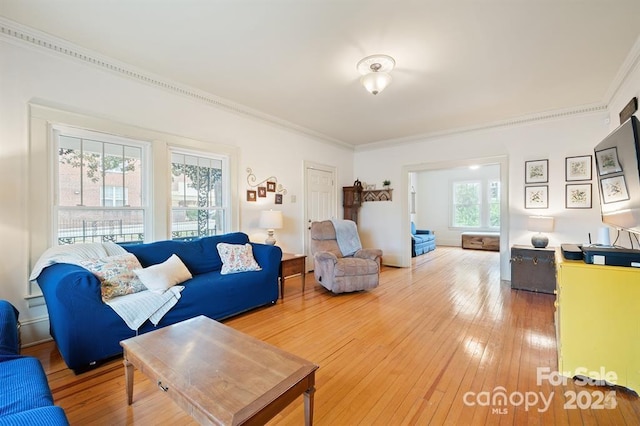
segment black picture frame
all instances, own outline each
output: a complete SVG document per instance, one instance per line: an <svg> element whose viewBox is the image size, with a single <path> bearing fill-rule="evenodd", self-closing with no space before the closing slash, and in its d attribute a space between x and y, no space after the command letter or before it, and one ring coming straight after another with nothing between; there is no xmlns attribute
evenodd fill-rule
<svg viewBox="0 0 640 426"><path fill-rule="evenodd" d="M525 161L525 184L542 183L548 183L548 159L539 160Z"/></svg>
<svg viewBox="0 0 640 426"><path fill-rule="evenodd" d="M283 204L283 194L275 194L275 204Z"/></svg>
<svg viewBox="0 0 640 426"><path fill-rule="evenodd" d="M624 174L616 176L600 179L600 186L603 203L608 204L622 201L626 201L630 199Z"/></svg>
<svg viewBox="0 0 640 426"><path fill-rule="evenodd" d="M617 147L613 146L613 147L608 148L595 152L597 169L598 169L598 176L604 176L610 174L619 173L623 171L623 169L620 163L617 150Z"/></svg>
<svg viewBox="0 0 640 426"><path fill-rule="evenodd" d="M582 183L580 184L566 184L565 191L565 207L568 209L588 209L592 208L592 183Z"/></svg>
<svg viewBox="0 0 640 426"><path fill-rule="evenodd" d="M524 191L525 197L525 209L544 209L548 208L548 185L541 185L537 186L527 186Z"/></svg>
<svg viewBox="0 0 640 426"><path fill-rule="evenodd" d="M565 157L565 179L567 182L576 181L588 181L592 180L592 155L585 155L581 156Z"/></svg>

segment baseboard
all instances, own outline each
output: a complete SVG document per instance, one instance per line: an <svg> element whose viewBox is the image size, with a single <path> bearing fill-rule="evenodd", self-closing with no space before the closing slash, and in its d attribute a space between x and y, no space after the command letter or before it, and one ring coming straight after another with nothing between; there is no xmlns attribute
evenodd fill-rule
<svg viewBox="0 0 640 426"><path fill-rule="evenodd" d="M21 325L20 332L22 347L27 347L52 340L49 331L49 325L48 316L43 316L41 317L31 318L20 322Z"/></svg>

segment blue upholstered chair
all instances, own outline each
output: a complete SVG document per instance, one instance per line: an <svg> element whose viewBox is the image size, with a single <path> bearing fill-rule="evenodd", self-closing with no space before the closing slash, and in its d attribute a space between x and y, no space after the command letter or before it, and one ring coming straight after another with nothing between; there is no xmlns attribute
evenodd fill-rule
<svg viewBox="0 0 640 426"><path fill-rule="evenodd" d="M412 220L411 225L411 247L412 257L415 257L436 249L436 240L435 233L430 230L417 230L415 224Z"/></svg>

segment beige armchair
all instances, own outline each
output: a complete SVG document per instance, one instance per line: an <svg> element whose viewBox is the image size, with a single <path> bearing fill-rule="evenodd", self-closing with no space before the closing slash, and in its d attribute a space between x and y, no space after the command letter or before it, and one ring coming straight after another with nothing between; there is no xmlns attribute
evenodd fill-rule
<svg viewBox="0 0 640 426"><path fill-rule="evenodd" d="M311 227L311 251L314 257L314 274L316 281L334 293L341 293L371 289L377 287L379 283L380 264L382 251L378 249L362 249L355 223L349 220L343 220L335 221L328 220L319 222L312 222Z"/></svg>

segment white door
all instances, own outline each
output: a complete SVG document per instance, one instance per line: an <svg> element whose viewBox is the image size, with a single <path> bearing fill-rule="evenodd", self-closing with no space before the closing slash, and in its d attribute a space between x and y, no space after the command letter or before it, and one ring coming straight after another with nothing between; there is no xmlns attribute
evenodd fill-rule
<svg viewBox="0 0 640 426"><path fill-rule="evenodd" d="M335 169L330 167L314 164L306 164L305 169L305 176L306 182L305 193L306 207L305 218L307 226L305 235L306 271L313 270L313 258L310 252L310 225L312 221L318 221L331 219L336 217L336 201L337 195L335 187Z"/></svg>

